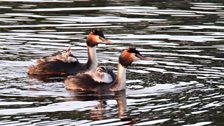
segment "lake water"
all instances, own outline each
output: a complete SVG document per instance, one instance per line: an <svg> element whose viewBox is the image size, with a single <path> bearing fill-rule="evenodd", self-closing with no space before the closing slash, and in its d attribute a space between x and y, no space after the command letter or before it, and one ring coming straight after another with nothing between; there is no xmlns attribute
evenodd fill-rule
<svg viewBox="0 0 224 126"><path fill-rule="evenodd" d="M40 126L55 125L80 125L84 126L93 125L109 126L114 125L177 125L192 126L215 125L224 125L224 7L223 0L186 0L182 1L176 0L91 0L0 0L0 95L0 125L14 126L21 125L36 125ZM94 28L102 28L105 32L105 36L114 42L111 44L103 44L99 45L97 51L100 63L104 65L109 66L116 71L118 58L122 50L128 47L136 47L144 55L148 57L152 57L154 61L140 61L136 62L128 69L127 76L127 91L101 95L95 94L75 93L65 89L62 82L53 82L47 83L33 78L29 78L26 73L27 67L34 64L36 59L48 55L71 46L73 54L77 56L81 62L87 61L87 53L85 41L87 33Z"/></svg>

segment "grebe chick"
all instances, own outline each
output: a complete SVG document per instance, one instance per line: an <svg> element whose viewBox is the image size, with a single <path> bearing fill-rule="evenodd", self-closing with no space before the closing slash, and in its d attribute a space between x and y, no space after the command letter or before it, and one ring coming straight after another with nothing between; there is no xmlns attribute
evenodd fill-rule
<svg viewBox="0 0 224 126"><path fill-rule="evenodd" d="M95 29L88 34L86 44L87 44L88 54L88 59L87 63L83 64L78 61L71 53L70 49L58 53L52 56L42 58L38 60L36 65L32 66L29 67L27 73L30 75L43 75L60 76L71 75L91 70L95 70L97 67L98 63L96 53L96 46L100 43L110 43L110 41L106 39L105 38L102 30L96 29Z"/></svg>
<svg viewBox="0 0 224 126"><path fill-rule="evenodd" d="M149 60L149 58L144 57L134 48L127 48L129 49L125 49L121 54L119 58L118 68L118 72L116 78L112 71L105 68L96 68L99 69L106 69L99 73L105 72L104 73L105 76L106 74L107 78L110 78L111 76L112 80L112 82L110 79L104 80L105 78L98 79L101 77L99 76L94 76L95 73L96 75L98 74L96 70L94 74L87 73L81 73L76 75L68 76L64 83L65 88L69 90L80 91L91 92L95 92L114 91L118 91L125 90L126 88L126 71L127 67L131 65L133 61L140 60ZM109 76L110 74L110 77L107 77Z"/></svg>
<svg viewBox="0 0 224 126"><path fill-rule="evenodd" d="M43 63L44 62L56 61L58 60L69 63L73 62L77 62L78 60L72 53L70 48L66 48L68 49L65 49L61 51L59 51L49 56L46 56L41 58L37 60L37 64Z"/></svg>
<svg viewBox="0 0 224 126"><path fill-rule="evenodd" d="M106 68L108 67L102 66L98 66L96 70L94 71L89 71L84 74L86 74L90 75L93 79L95 81L100 83L98 84L106 83L104 84L109 84L113 82L115 80L116 76L111 69Z"/></svg>

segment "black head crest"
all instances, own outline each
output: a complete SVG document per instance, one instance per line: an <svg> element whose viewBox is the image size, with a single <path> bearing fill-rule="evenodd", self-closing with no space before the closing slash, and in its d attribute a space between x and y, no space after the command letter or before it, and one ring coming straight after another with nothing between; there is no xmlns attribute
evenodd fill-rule
<svg viewBox="0 0 224 126"><path fill-rule="evenodd" d="M127 51L131 53L139 54L140 56L140 52L137 50L136 49L136 48L129 48Z"/></svg>
<svg viewBox="0 0 224 126"><path fill-rule="evenodd" d="M102 30L100 29L96 29L92 30L92 33L95 35L97 35L103 38L105 38L105 37Z"/></svg>

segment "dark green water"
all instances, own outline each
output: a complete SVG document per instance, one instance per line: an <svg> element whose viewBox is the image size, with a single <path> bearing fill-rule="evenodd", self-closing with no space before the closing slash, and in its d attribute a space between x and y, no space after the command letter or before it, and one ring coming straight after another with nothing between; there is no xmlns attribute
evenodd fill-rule
<svg viewBox="0 0 224 126"><path fill-rule="evenodd" d="M21 125L55 125L104 125L165 125L163 126L172 125L196 126L211 125L224 125L224 63L224 4L222 0L191 0L186 0L182 1L176 0L93 0L94 1L82 0L77 1L69 0L0 0L0 125L14 126ZM105 94L101 96L94 94L78 94L65 89L62 82L55 82L47 83L34 79L28 77L26 73L27 67L35 63L35 60L43 56L49 55L57 51L71 46L74 55L78 57L81 62L85 62L87 58L87 54L85 38L89 31L94 28L100 28L104 29L106 37L112 40L114 44L104 45L99 45L97 50L99 62L116 70L118 57L121 51L128 47L135 47L148 57L152 57L154 61L139 61L135 63L128 69L127 76L127 91L114 94Z"/></svg>

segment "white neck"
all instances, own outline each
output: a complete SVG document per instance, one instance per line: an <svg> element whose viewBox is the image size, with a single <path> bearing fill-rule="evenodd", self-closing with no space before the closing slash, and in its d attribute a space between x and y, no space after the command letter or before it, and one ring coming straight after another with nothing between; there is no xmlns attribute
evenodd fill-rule
<svg viewBox="0 0 224 126"><path fill-rule="evenodd" d="M89 70L95 70L97 67L98 63L96 51L96 47L95 46L93 47L86 46L88 47L88 60L87 64L89 65Z"/></svg>
<svg viewBox="0 0 224 126"><path fill-rule="evenodd" d="M127 68L123 67L119 62L118 67L117 79L111 90L114 91L118 91L126 89L126 69Z"/></svg>

